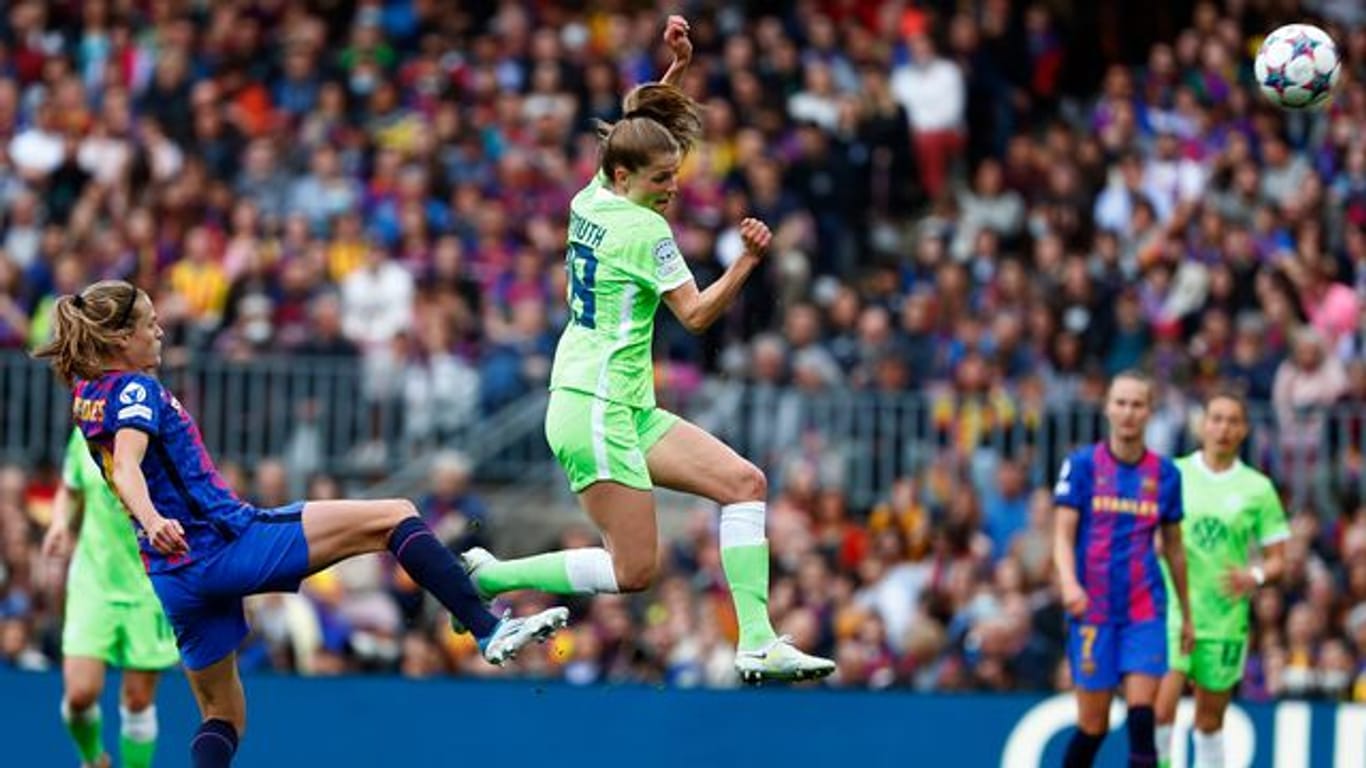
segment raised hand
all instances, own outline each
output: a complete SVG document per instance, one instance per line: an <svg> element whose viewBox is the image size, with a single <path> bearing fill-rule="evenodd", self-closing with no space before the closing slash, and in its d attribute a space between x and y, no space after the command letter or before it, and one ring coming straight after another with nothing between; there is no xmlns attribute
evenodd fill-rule
<svg viewBox="0 0 1366 768"><path fill-rule="evenodd" d="M772 240L772 233L765 223L755 218L746 218L740 222L739 232L746 252L755 257L762 257L766 252Z"/></svg>
<svg viewBox="0 0 1366 768"><path fill-rule="evenodd" d="M677 61L684 62L690 61L693 51L693 46L688 36L690 27L686 19L679 15L672 15L668 17L663 35L664 42L669 48Z"/></svg>

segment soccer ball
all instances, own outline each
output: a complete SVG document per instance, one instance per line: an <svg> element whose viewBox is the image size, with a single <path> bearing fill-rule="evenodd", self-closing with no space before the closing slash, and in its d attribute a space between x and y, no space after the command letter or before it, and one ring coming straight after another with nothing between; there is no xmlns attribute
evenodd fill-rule
<svg viewBox="0 0 1366 768"><path fill-rule="evenodd" d="M1285 109L1298 110L1318 108L1330 98L1339 78L1340 70L1340 57L1332 38L1320 28L1304 24L1289 24L1275 30L1267 36L1256 55L1254 71L1257 82L1263 93L1271 102Z"/></svg>

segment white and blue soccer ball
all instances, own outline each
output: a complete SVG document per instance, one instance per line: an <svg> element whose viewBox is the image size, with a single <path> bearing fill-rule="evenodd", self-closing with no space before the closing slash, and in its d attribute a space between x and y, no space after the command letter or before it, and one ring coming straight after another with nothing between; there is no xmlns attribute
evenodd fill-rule
<svg viewBox="0 0 1366 768"><path fill-rule="evenodd" d="M1255 58L1254 69L1256 80L1263 94L1274 104L1284 109L1299 110L1319 108L1330 99L1339 79L1341 64L1339 52L1332 38L1320 28L1306 24L1289 24L1276 29L1265 38Z"/></svg>

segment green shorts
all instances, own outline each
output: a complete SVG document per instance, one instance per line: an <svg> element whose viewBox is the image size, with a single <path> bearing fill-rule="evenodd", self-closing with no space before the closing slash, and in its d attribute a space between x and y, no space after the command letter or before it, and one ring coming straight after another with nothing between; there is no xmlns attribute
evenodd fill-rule
<svg viewBox="0 0 1366 768"><path fill-rule="evenodd" d="M1212 692L1223 692L1233 689L1243 678L1248 645L1247 639L1208 639L1198 638L1190 655L1181 654L1179 628L1174 632L1169 632L1169 668L1184 675L1199 687Z"/></svg>
<svg viewBox="0 0 1366 768"><path fill-rule="evenodd" d="M659 408L644 409L607 401L578 391L558 389L551 392L545 422L546 436L550 447L568 477L571 488L576 494L595 482L612 481L634 488L649 490L653 488L644 455L680 420L678 416Z"/></svg>
<svg viewBox="0 0 1366 768"><path fill-rule="evenodd" d="M68 593L62 640L62 654L67 657L83 657L100 659L110 665L125 669L144 670L160 670L177 665L179 657L172 630L158 601L154 598L134 603L110 603L88 593Z"/></svg>

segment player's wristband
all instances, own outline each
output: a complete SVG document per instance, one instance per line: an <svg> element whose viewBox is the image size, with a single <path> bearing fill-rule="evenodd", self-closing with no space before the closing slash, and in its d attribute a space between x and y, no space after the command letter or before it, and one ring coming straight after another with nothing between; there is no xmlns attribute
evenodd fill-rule
<svg viewBox="0 0 1366 768"><path fill-rule="evenodd" d="M1264 569L1260 566L1255 565L1248 569L1257 587L1261 587L1265 585L1266 581L1266 575Z"/></svg>

